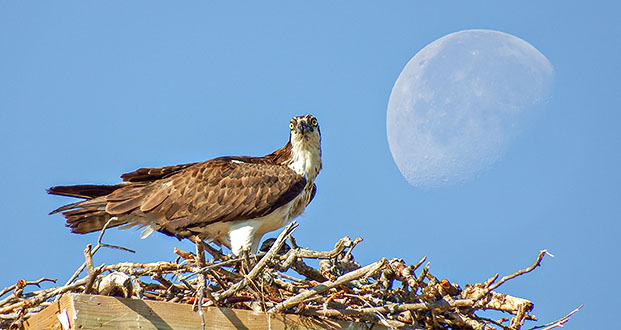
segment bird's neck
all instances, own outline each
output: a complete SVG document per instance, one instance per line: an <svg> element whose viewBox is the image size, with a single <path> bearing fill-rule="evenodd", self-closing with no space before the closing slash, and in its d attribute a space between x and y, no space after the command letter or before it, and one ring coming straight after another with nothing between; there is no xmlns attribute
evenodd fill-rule
<svg viewBox="0 0 621 330"><path fill-rule="evenodd" d="M305 140L301 141L292 141L292 146L289 160L287 165L297 173L306 178L308 184L312 184L312 183L320 170L322 166L321 159L321 150L319 141Z"/></svg>
<svg viewBox="0 0 621 330"><path fill-rule="evenodd" d="M309 140L295 141L290 141L283 147L264 157L268 162L280 164L290 168L300 175L306 178L308 184L312 184L322 166L320 141L307 141Z"/></svg>

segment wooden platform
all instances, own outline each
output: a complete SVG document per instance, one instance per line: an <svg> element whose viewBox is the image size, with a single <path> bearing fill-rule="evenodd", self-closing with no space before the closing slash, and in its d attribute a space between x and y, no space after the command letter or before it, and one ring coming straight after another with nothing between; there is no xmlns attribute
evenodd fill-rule
<svg viewBox="0 0 621 330"><path fill-rule="evenodd" d="M156 301L83 294L66 294L62 298L28 320L24 324L24 329L52 329L56 330L79 329L200 329L200 318L198 313L193 311L191 305ZM206 329L213 329L329 329L339 328L356 329L368 329L369 325L340 321L331 321L293 315L276 315L269 318L266 313L257 313L250 311L226 308L206 307L205 311ZM372 329L387 329L379 325L374 325Z"/></svg>

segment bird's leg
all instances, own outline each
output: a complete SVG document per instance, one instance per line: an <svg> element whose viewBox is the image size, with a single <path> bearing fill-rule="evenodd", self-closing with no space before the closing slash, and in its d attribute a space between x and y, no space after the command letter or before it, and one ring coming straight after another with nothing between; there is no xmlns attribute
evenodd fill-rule
<svg viewBox="0 0 621 330"><path fill-rule="evenodd" d="M248 274L250 270L252 267L250 259L250 250L248 249L244 249L241 251L241 255L242 263L241 269L244 274Z"/></svg>

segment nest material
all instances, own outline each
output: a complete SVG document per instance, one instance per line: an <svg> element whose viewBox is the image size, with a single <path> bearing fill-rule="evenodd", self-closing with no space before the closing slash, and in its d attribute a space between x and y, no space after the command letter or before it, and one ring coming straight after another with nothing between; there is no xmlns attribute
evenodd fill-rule
<svg viewBox="0 0 621 330"><path fill-rule="evenodd" d="M526 320L536 321L531 301L494 291L502 284L511 279L534 270L546 254L545 250L541 251L532 265L498 280L498 274L483 282L462 286L431 274L425 257L411 266L401 259L382 259L363 267L355 261L352 252L361 239L341 238L332 251L313 251L298 247L291 234L298 224L292 223L274 240L268 240L257 255L231 259L207 244L198 241L196 254L175 249L177 260L173 262L139 263L122 263L92 267L92 254L102 246L115 247L101 243L104 227L94 250L89 245L84 252L86 261L65 285L24 293L27 286L55 280L45 278L31 282L20 280L17 284L0 291L0 328L20 328L25 320L44 308L64 293L73 292L119 296L182 303L193 304L200 315L204 326L203 306L214 306L247 309L269 313L294 313L310 317L380 324L390 328L417 329L521 329ZM535 328L551 329L562 326L577 309L563 318ZM484 310L494 310L503 314L500 319L495 320L477 315ZM305 262L309 259L319 259L319 267L315 268ZM76 280L85 267L89 275ZM204 257L204 250L213 256L207 263ZM285 244L286 238L290 239L291 247Z"/></svg>

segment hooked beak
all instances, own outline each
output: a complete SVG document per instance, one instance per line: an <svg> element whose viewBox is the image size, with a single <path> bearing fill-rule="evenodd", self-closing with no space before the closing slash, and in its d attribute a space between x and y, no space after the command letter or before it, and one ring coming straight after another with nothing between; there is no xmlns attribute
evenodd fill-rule
<svg viewBox="0 0 621 330"><path fill-rule="evenodd" d="M305 122L307 121L301 121L298 125L298 127L297 128L300 133L303 134L307 131L313 132L313 127L309 125Z"/></svg>

